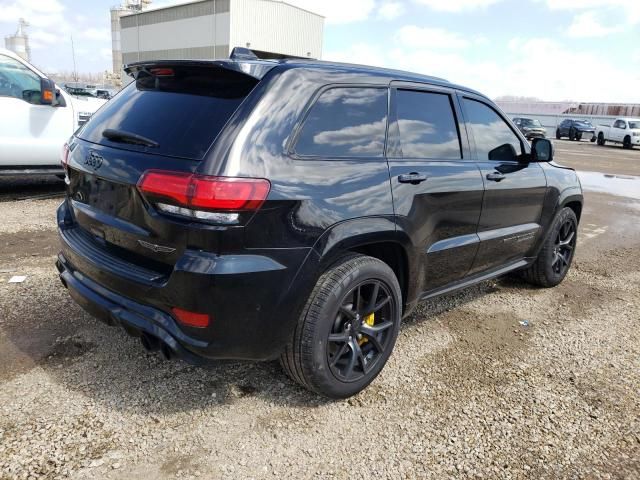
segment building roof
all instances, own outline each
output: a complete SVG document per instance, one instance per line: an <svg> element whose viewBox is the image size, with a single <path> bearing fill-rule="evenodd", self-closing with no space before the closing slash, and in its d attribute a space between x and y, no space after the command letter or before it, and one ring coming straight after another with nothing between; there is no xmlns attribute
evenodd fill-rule
<svg viewBox="0 0 640 480"><path fill-rule="evenodd" d="M167 5L158 7L150 7L143 10L137 11L132 10L123 16L129 16L143 14L150 12L160 11L173 8L182 7L186 5L191 5L197 3L203 3L212 0L191 0L193 1L179 3L171 5ZM325 16L297 6L282 0L253 0L255 1L259 1L282 4L294 9L302 11L318 17L325 18Z"/></svg>

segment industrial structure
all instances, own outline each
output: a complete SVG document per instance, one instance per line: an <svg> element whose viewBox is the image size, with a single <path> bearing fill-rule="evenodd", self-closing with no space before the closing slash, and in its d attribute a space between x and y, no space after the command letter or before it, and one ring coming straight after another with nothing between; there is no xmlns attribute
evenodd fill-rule
<svg viewBox="0 0 640 480"><path fill-rule="evenodd" d="M5 39L5 48L12 51L30 63L31 60L31 50L29 44L29 38L26 32L26 27L30 26L24 18L20 18L17 31L14 35L6 36Z"/></svg>
<svg viewBox="0 0 640 480"><path fill-rule="evenodd" d="M122 60L121 37L121 25L120 20L122 16L137 12L140 12L147 8L151 4L152 0L124 0L120 6L114 7L110 9L111 25L112 49L112 60L113 64L112 69L113 74L119 77L123 64Z"/></svg>
<svg viewBox="0 0 640 480"><path fill-rule="evenodd" d="M626 116L635 117L640 116L640 104L589 102L551 102L537 101L515 100L503 100L497 99L496 102L505 112L526 115L559 115L588 116Z"/></svg>
<svg viewBox="0 0 640 480"><path fill-rule="evenodd" d="M113 67L115 73L121 73L123 65L137 61L164 59L216 59L228 57L232 49L237 46L249 48L262 58L280 58L288 56L320 58L322 51L324 17L281 1L271 0L201 0L157 9L148 8L149 1L127 2L118 9L112 9Z"/></svg>

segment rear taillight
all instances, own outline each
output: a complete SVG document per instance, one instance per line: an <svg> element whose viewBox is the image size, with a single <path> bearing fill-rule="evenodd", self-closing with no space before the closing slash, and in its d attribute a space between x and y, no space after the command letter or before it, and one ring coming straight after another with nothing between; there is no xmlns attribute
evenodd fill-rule
<svg viewBox="0 0 640 480"><path fill-rule="evenodd" d="M193 174L151 170L145 172L138 183L138 187L141 192L156 208L165 213L218 223L232 224L237 222L240 212L250 212L259 209L266 199L270 189L269 180L263 179L208 176Z"/></svg>
<svg viewBox="0 0 640 480"><path fill-rule="evenodd" d="M64 169L67 170L68 164L68 159L70 151L69 144L65 143L62 148L61 155L61 163Z"/></svg>
<svg viewBox="0 0 640 480"><path fill-rule="evenodd" d="M172 312L179 323L187 326L199 328L204 328L209 326L210 321L210 317L208 314L193 312L175 307L172 308Z"/></svg>

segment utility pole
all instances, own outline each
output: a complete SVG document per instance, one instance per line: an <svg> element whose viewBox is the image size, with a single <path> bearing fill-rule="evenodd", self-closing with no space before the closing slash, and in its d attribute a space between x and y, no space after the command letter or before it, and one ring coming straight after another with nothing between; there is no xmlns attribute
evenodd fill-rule
<svg viewBox="0 0 640 480"><path fill-rule="evenodd" d="M72 35L70 36L71 40L72 53L73 63L73 73L74 81L78 83L78 78L76 66L75 51L74 46L73 37Z"/></svg>

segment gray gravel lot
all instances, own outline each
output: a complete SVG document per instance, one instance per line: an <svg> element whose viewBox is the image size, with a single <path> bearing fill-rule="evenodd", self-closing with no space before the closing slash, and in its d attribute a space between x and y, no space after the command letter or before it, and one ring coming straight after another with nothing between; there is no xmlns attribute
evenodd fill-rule
<svg viewBox="0 0 640 480"><path fill-rule="evenodd" d="M347 401L327 401L306 392L287 379L277 363L220 362L210 367L193 367L148 353L122 331L100 324L73 303L59 281L53 264L57 250L54 213L59 199L14 200L20 181L0 179L0 423L0 478L72 478L76 479L187 478L504 478L509 479L640 478L640 199L588 191L581 225L577 257L566 281L555 289L534 289L512 277L493 281L424 304L404 323L393 356L379 378L364 392ZM640 152L557 141L558 160L584 170L611 174L640 175ZM60 182L51 182L44 187L28 183L32 195L60 192ZM25 283L7 284L11 275L28 275Z"/></svg>

